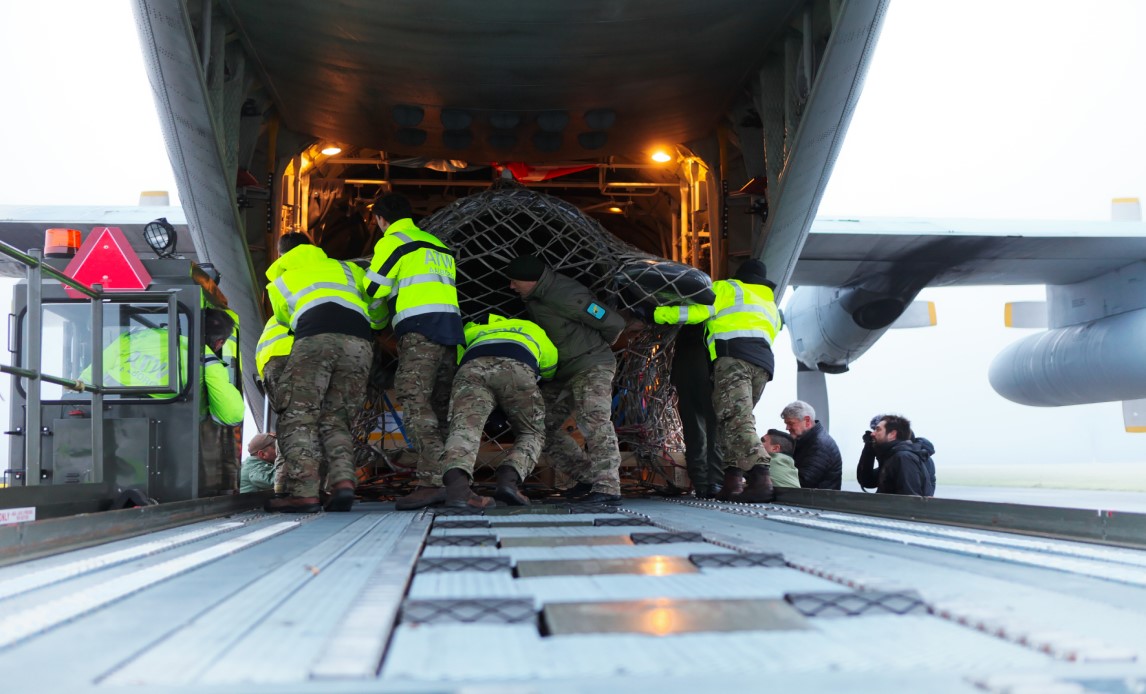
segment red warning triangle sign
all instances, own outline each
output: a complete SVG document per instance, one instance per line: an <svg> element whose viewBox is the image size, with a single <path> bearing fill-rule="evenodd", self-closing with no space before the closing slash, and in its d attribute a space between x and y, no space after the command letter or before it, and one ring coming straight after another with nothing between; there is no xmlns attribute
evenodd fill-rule
<svg viewBox="0 0 1146 694"><path fill-rule="evenodd" d="M77 254L67 265L64 274L89 287L96 283L101 284L104 291L143 291L151 284L152 279L119 227L95 227L82 245ZM82 294L69 287L64 287L67 294L73 298L85 298Z"/></svg>

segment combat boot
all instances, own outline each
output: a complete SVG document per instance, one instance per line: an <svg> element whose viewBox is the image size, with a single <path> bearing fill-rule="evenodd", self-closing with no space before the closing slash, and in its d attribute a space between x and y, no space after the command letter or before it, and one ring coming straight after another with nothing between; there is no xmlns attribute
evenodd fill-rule
<svg viewBox="0 0 1146 694"><path fill-rule="evenodd" d="M769 502L774 499L775 494L770 474L770 465L755 465L747 472L747 484L742 493L732 497L731 501L742 503L760 503Z"/></svg>
<svg viewBox="0 0 1146 694"><path fill-rule="evenodd" d="M530 506L530 501L520 490L519 486L522 480L516 469L509 465L502 465L497 468L497 477L494 498L510 506Z"/></svg>
<svg viewBox="0 0 1146 694"><path fill-rule="evenodd" d="M577 482L574 486L564 490L561 493L563 497L569 500L575 500L592 492L592 484L587 482Z"/></svg>
<svg viewBox="0 0 1146 694"><path fill-rule="evenodd" d="M742 473L739 468L733 467L729 467L725 469L724 481L719 491L714 496L715 500L726 501L732 500L733 496L743 493L745 488L745 481Z"/></svg>
<svg viewBox="0 0 1146 694"><path fill-rule="evenodd" d="M323 509L317 497L306 497L284 496L282 497L277 497L267 500L264 505L264 510L268 512L289 513L317 513Z"/></svg>
<svg viewBox="0 0 1146 694"><path fill-rule="evenodd" d="M444 487L436 486L417 486L413 492L396 500L395 506L397 510L412 510L440 504L446 502L446 491Z"/></svg>
<svg viewBox="0 0 1146 694"><path fill-rule="evenodd" d="M590 505L600 504L609 505L619 505L622 501L622 496L618 494L611 494L607 492L593 491L587 495L576 500L576 503Z"/></svg>
<svg viewBox="0 0 1146 694"><path fill-rule="evenodd" d="M351 510L355 499L355 485L353 481L349 480L344 480L333 485L331 495L329 499L324 506L324 510L331 512L347 512Z"/></svg>
<svg viewBox="0 0 1146 694"><path fill-rule="evenodd" d="M452 468L443 475L443 481L445 485L445 506L455 508L468 508L478 512L494 503L494 499L475 494L470 487L471 478L465 471L458 468Z"/></svg>

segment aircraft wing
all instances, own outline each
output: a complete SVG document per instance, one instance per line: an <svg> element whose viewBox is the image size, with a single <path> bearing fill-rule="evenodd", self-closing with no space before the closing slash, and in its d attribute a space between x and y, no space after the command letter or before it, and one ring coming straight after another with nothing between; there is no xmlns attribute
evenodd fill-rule
<svg viewBox="0 0 1146 694"><path fill-rule="evenodd" d="M990 370L991 385L1004 397L1025 405L1052 406L1123 400L1127 431L1146 431L1146 417L1139 415L1146 395L1146 372L1139 350L1146 331L1146 223L1139 221L1059 221L880 219L816 219L805 243L791 281L797 288L786 307L786 318L801 373L801 397L816 399L817 413L828 411L822 374L843 372L898 321L924 286L1047 284L1047 302L1007 308L1007 324L1019 327L1045 326L1050 329L1024 338L997 356Z"/></svg>
<svg viewBox="0 0 1146 694"><path fill-rule="evenodd" d="M814 221L793 274L791 285L847 287L878 275L907 275L928 278L924 286L1072 284L1115 270L1137 260L1146 259L1146 223L1123 221L935 220L923 219L819 219Z"/></svg>

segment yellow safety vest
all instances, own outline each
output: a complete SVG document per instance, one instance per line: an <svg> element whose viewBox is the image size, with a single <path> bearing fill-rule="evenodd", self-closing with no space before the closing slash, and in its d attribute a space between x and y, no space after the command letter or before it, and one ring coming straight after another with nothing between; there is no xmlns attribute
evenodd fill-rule
<svg viewBox="0 0 1146 694"><path fill-rule="evenodd" d="M371 315L367 303L361 292L363 270L352 263L330 259L321 248L308 244L295 247L275 261L266 272L271 283L266 286L276 320L295 331L300 317L307 311L328 304L335 304L352 310L370 321Z"/></svg>
<svg viewBox="0 0 1146 694"><path fill-rule="evenodd" d="M167 382L167 344L168 334L165 328L134 330L121 335L103 350L104 379L107 386L165 386ZM242 395L230 381L228 371L219 358L205 346L202 372L208 395L207 404L211 415L219 422L228 425L240 424L244 418L245 408ZM187 351L187 339L180 335L180 362L179 389L187 382L187 365L183 356ZM80 380L91 380L91 366L80 374ZM170 394L152 394L152 398L169 399L177 396Z"/></svg>
<svg viewBox="0 0 1146 694"><path fill-rule="evenodd" d="M453 339L439 344L457 344L462 336L455 333L460 326L460 310L458 304L455 261L447 246L439 239L415 226L411 219L405 218L391 224L375 247L370 269L365 273L364 293L372 301L371 310L380 310L393 300L392 326L397 334L402 334L401 324L409 319L421 317L434 327L427 336L433 339ZM451 332L449 325L456 325ZM440 322L442 326L433 325Z"/></svg>
<svg viewBox="0 0 1146 694"><path fill-rule="evenodd" d="M256 351L256 366L259 377L263 378L265 366L271 358L282 356L289 356L293 345L294 338L289 327L279 322L273 315L267 322L259 339Z"/></svg>
<svg viewBox="0 0 1146 694"><path fill-rule="evenodd" d="M662 324L692 324L706 322L706 341L712 361L717 359L717 342L742 338L761 339L771 346L781 326L780 313L775 303L773 291L768 286L745 283L734 279L714 282L713 287L716 297L713 305L696 304L687 306L671 306L657 307L654 311L654 322Z"/></svg>
<svg viewBox="0 0 1146 694"><path fill-rule="evenodd" d="M510 319L490 313L487 324L472 322L465 324L464 329L467 346L458 348L459 363L465 353L480 346L488 346L504 345L508 347L523 347L533 357L533 363L528 364L538 371L542 379L551 379L556 371L558 359L558 351L543 329L534 322L522 319Z"/></svg>

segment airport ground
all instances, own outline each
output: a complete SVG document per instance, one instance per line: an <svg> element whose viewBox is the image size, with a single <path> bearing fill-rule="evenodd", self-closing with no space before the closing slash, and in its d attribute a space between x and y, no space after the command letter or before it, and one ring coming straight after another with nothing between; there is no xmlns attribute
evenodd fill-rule
<svg viewBox="0 0 1146 694"><path fill-rule="evenodd" d="M1146 513L1146 460L1136 463L1086 464L1061 464L963 465L942 467L938 470L937 496L943 498L1075 508L1089 508ZM854 471L845 471L843 491L861 491L854 478Z"/></svg>

